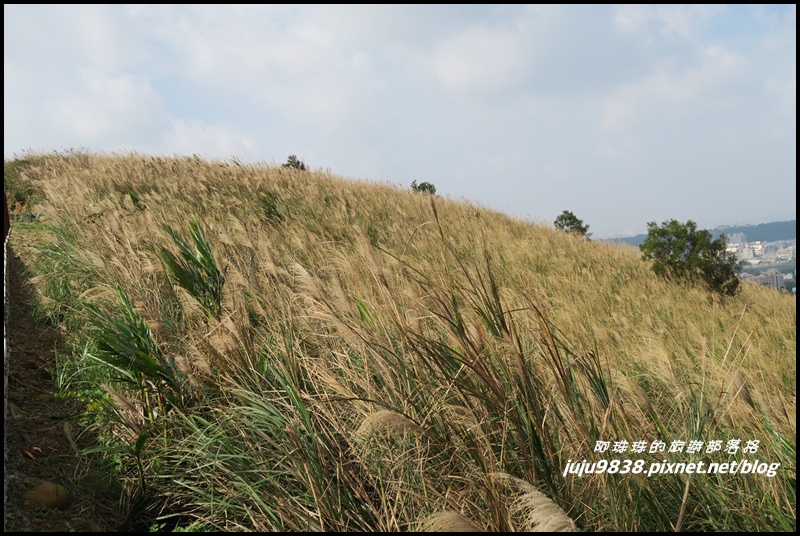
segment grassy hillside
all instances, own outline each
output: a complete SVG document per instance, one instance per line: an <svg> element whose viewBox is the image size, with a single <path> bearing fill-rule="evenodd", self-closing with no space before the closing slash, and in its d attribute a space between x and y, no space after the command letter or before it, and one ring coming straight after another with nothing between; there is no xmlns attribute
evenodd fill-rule
<svg viewBox="0 0 800 536"><path fill-rule="evenodd" d="M196 530L436 530L472 527L492 531L578 528L588 530L792 530L796 523L796 311L793 297L749 284L736 298L719 301L700 288L677 286L657 278L633 247L588 241L473 205L383 184L350 181L328 173L197 159L75 153L27 156L6 166L41 215L38 222L14 225L14 243L30 261L39 296L39 313L60 324L74 343L74 354L58 365L59 388L87 401L87 418L119 461L119 477L152 502L151 514ZM773 474L666 474L650 469L656 463L745 461L779 465ZM568 463L586 461L605 472L580 476L565 471ZM760 442L755 452L732 451L736 440ZM608 452L595 452L596 441L611 441ZM692 441L704 442L698 453L686 451ZM674 453L669 447L680 440L688 445ZM646 446L643 452L631 452L634 441Z"/></svg>

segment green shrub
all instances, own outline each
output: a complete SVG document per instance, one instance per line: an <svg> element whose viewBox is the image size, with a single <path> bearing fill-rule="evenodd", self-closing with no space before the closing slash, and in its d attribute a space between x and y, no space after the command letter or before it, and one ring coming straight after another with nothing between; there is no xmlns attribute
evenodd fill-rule
<svg viewBox="0 0 800 536"><path fill-rule="evenodd" d="M428 182L424 182L417 184L415 179L411 184L412 190L417 193L428 193L432 195L436 193L436 189L433 184Z"/></svg>
<svg viewBox="0 0 800 536"><path fill-rule="evenodd" d="M648 236L640 246L644 260L653 260L653 269L656 274L681 280L698 278L704 281L712 291L724 295L733 296L738 292L740 281L738 275L741 269L741 262L737 260L735 253L726 251L727 237L723 235L713 241L711 232L704 230L698 230L695 221L689 220L684 224L673 219L662 223L661 228L654 222L648 222Z"/></svg>
<svg viewBox="0 0 800 536"><path fill-rule="evenodd" d="M558 216L554 222L555 228L570 233L586 237L590 237L592 233L588 233L589 225L585 225L582 220L576 217L575 214L568 210L564 210L561 215Z"/></svg>
<svg viewBox="0 0 800 536"><path fill-rule="evenodd" d="M282 165L282 167L290 169L295 169L303 171L307 170L305 163L293 154L288 156L287 162Z"/></svg>

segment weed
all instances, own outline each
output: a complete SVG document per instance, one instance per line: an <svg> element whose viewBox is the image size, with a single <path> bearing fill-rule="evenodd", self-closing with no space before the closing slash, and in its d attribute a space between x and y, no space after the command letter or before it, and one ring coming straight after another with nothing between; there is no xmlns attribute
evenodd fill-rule
<svg viewBox="0 0 800 536"><path fill-rule="evenodd" d="M221 313L223 290L225 278L217 266L209 243L197 218L193 216L188 225L191 239L194 246L194 251L170 226L164 225L163 228L173 240L179 249L180 259L164 247L160 249L160 257L171 280L184 289L211 315L218 318Z"/></svg>

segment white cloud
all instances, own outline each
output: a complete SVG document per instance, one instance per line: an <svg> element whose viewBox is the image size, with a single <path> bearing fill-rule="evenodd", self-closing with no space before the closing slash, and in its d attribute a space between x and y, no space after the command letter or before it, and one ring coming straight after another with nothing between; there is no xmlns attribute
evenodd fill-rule
<svg viewBox="0 0 800 536"><path fill-rule="evenodd" d="M518 214L552 219L564 209L574 210L599 236L652 220L704 209L715 225L744 210L795 212L787 195L775 202L760 193L794 188L796 167L792 152L796 139L796 7L693 6L295 5L4 5L4 150L7 156L22 148L54 149L76 147L283 161L289 153L299 154L310 165L351 176L400 182L431 180L442 193L469 197ZM756 173L762 188L741 200L722 192L746 189Z"/></svg>
<svg viewBox="0 0 800 536"><path fill-rule="evenodd" d="M228 128L195 122L188 123L177 119L173 121L171 131L165 134L163 142L169 154L197 154L209 158L224 159L232 156L251 153L256 147L256 140L249 136L244 136Z"/></svg>
<svg viewBox="0 0 800 536"><path fill-rule="evenodd" d="M679 71L660 69L634 83L619 87L605 99L601 128L616 129L627 127L643 127L657 120L657 124L691 121L692 118L699 118L717 114L730 114L745 105L741 91L753 83L747 82L746 60L720 46L715 45L697 51L694 64L683 64Z"/></svg>
<svg viewBox="0 0 800 536"><path fill-rule="evenodd" d="M79 75L78 84L70 94L50 98L45 104L48 112L52 115L54 124L57 128L74 132L79 139L88 140L108 140L112 143L131 143L143 141L156 130L163 128L163 123L158 118L162 115L163 109L159 96L153 92L147 81L140 77L125 75L107 77L97 71L85 71Z"/></svg>
<svg viewBox="0 0 800 536"><path fill-rule="evenodd" d="M447 40L433 53L433 66L436 75L446 88L458 91L484 91L506 87L514 82L522 69L522 44L509 35L505 28L488 29L483 27L469 29Z"/></svg>
<svg viewBox="0 0 800 536"><path fill-rule="evenodd" d="M627 4L614 7L614 22L619 29L630 32L648 32L655 29L665 36L676 36L683 40L690 41L695 40L703 25L710 19L727 8L721 5L701 5L697 4L689 5L645 5Z"/></svg>

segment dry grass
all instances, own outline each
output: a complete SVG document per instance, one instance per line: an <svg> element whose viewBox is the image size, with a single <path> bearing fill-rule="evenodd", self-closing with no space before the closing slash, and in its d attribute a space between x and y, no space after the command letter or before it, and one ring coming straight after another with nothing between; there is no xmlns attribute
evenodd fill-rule
<svg viewBox="0 0 800 536"><path fill-rule="evenodd" d="M420 532L485 532L459 513L451 511L443 511L430 516L423 521L420 526Z"/></svg>
<svg viewBox="0 0 800 536"><path fill-rule="evenodd" d="M718 301L699 288L675 285L655 277L634 248L579 239L537 223L517 220L476 205L412 193L388 184L355 182L324 172L305 172L262 164L78 153L29 156L26 173L45 194L38 211L53 230L35 236L51 245L34 253L43 312L78 327L83 324L87 302L112 314L119 309L107 289L118 286L126 292L165 356L173 356L186 379L185 407L153 422L163 440L146 444L142 453L151 489L163 499L164 507L210 528L268 530L407 530L459 524L496 530L527 530L548 525L517 514L538 509L549 495L568 521L590 530L753 529L792 528L796 515L793 491L796 390L796 313L794 297L747 284L736 298ZM636 478L605 474L579 478L561 473L567 460L611 460L615 455L593 453L595 440L728 440L761 440L758 459L783 462L781 478L695 477L687 485L680 477ZM158 253L175 245L164 226L184 237L191 216L197 215L225 283L220 309L212 316L166 274ZM502 472L527 485L510 504L491 479ZM80 345L92 340L92 331L73 333ZM688 461L689 454L668 454L670 461Z"/></svg>

